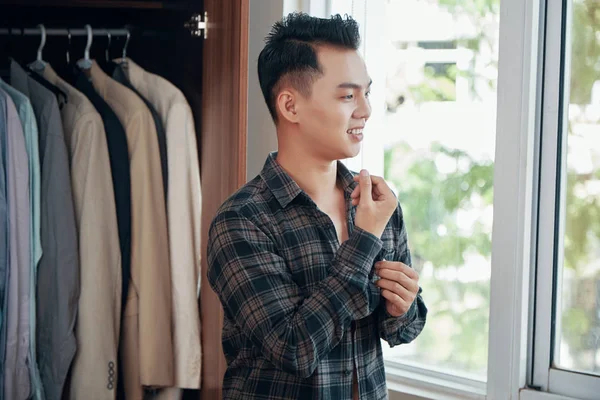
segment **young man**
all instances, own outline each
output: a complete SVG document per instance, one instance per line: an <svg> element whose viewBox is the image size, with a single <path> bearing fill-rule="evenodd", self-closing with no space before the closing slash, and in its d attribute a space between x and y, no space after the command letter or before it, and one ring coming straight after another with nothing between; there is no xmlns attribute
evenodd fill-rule
<svg viewBox="0 0 600 400"><path fill-rule="evenodd" d="M318 19L302 14L292 14L274 26L258 59L259 80L266 102L277 127L278 150L269 156L261 173L232 196L221 206L211 226L208 241L209 283L218 295L224 309L223 346L228 365L223 384L223 399L387 399L387 390L380 337L393 346L412 341L424 327L427 310L420 295L417 273L412 269L402 212L397 200L382 178L370 175L364 169L358 176L349 172L339 160L358 155L365 124L371 113L368 97L371 82L358 51L359 37L357 23L349 18Z"/></svg>

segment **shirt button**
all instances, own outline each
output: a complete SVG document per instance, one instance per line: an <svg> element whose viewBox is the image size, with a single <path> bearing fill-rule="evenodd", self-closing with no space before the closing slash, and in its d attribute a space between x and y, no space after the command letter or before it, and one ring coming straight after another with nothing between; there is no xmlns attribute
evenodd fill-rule
<svg viewBox="0 0 600 400"><path fill-rule="evenodd" d="M348 376L351 374L351 370L345 370L344 373L347 377Z"/></svg>

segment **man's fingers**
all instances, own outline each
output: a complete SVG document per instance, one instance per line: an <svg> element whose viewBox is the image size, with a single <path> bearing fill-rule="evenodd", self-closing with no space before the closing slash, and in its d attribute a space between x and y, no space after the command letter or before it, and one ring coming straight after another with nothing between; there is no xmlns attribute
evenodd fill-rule
<svg viewBox="0 0 600 400"><path fill-rule="evenodd" d="M378 198L381 196L392 195L391 189L389 187L386 182L382 177L376 176L372 176L371 179L373 192L376 198Z"/></svg>
<svg viewBox="0 0 600 400"><path fill-rule="evenodd" d="M378 182L376 183L381 183L381 182L385 183L385 181L383 178L376 175L370 175L373 182L373 183ZM360 174L358 175L356 175L353 177L354 181L359 182L360 180Z"/></svg>
<svg viewBox="0 0 600 400"><path fill-rule="evenodd" d="M383 269L379 269L375 274L381 278L380 280L387 280L392 281L403 287L407 290L414 293L418 292L418 281L415 279L409 277L402 272L395 270Z"/></svg>
<svg viewBox="0 0 600 400"><path fill-rule="evenodd" d="M378 185L383 183L384 184L387 186L387 184L384 178L375 175L371 175L371 178L373 185Z"/></svg>
<svg viewBox="0 0 600 400"><path fill-rule="evenodd" d="M384 279L380 279L375 283L382 289L387 290L398 296L406 302L412 302L413 298L413 294L407 289L400 285L396 282L390 280Z"/></svg>
<svg viewBox="0 0 600 400"><path fill-rule="evenodd" d="M381 291L381 295L399 309L402 310L406 310L411 303L411 302L405 300L400 296L391 291L386 289L382 289Z"/></svg>
<svg viewBox="0 0 600 400"><path fill-rule="evenodd" d="M384 195L391 192L391 190L383 178L375 175L371 175L372 191L372 195L375 200L378 200L380 196ZM358 189L360 186L360 175L355 175L353 180L359 183Z"/></svg>
<svg viewBox="0 0 600 400"><path fill-rule="evenodd" d="M418 279L419 275L417 271L405 264L401 262L389 261L380 261L375 264L376 269L385 269L394 270L402 272L410 278L414 279Z"/></svg>
<svg viewBox="0 0 600 400"><path fill-rule="evenodd" d="M371 177L367 170L363 169L360 173L359 187L361 198L363 203L367 203L372 202L372 193L371 195L372 190Z"/></svg>

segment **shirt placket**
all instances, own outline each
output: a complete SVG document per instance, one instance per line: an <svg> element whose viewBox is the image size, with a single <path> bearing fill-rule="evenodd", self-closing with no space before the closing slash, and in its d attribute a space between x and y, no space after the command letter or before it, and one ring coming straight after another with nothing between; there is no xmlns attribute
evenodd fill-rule
<svg viewBox="0 0 600 400"><path fill-rule="evenodd" d="M344 398L352 399L353 393L353 375L355 364L355 352L356 322L352 321L341 341L340 346L342 346L340 365L340 378L343 382L342 386L345 393ZM330 217L322 211L311 201L313 207L315 217L328 240L329 244L335 253L341 244L338 239L334 224ZM348 193L344 193L346 206L346 219L348 230L348 235L351 235L354 227L355 207L353 207ZM357 373L357 381L358 379L358 371Z"/></svg>

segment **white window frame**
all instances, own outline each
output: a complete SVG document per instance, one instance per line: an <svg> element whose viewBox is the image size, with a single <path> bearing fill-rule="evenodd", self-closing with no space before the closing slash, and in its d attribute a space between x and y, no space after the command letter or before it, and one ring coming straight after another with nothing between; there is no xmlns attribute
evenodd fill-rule
<svg viewBox="0 0 600 400"><path fill-rule="evenodd" d="M560 369L552 364L552 322L555 303L560 305L560 291L554 293L554 282L562 282L560 274L562 268L555 268L562 265L564 240L564 222L558 220L564 215L566 194L564 189L566 184L566 154L568 102L570 90L571 28L571 1L548 0L546 20L546 35L545 76L543 99L542 154L540 166L540 185L538 253L536 282L535 331L533 359L532 386L543 392L560 396L570 396L587 400L597 399L600 392L600 377ZM560 331L560 319L555 320L555 330ZM557 197L561 202L556 204Z"/></svg>
<svg viewBox="0 0 600 400"><path fill-rule="evenodd" d="M541 34L540 19L544 4L539 0L500 0L500 39L497 96L498 100L494 178L494 221L492 235L492 260L487 395L491 399L519 399L520 389L526 386L529 333L531 266L535 231L534 182L539 110L538 82L541 77L539 46Z"/></svg>

